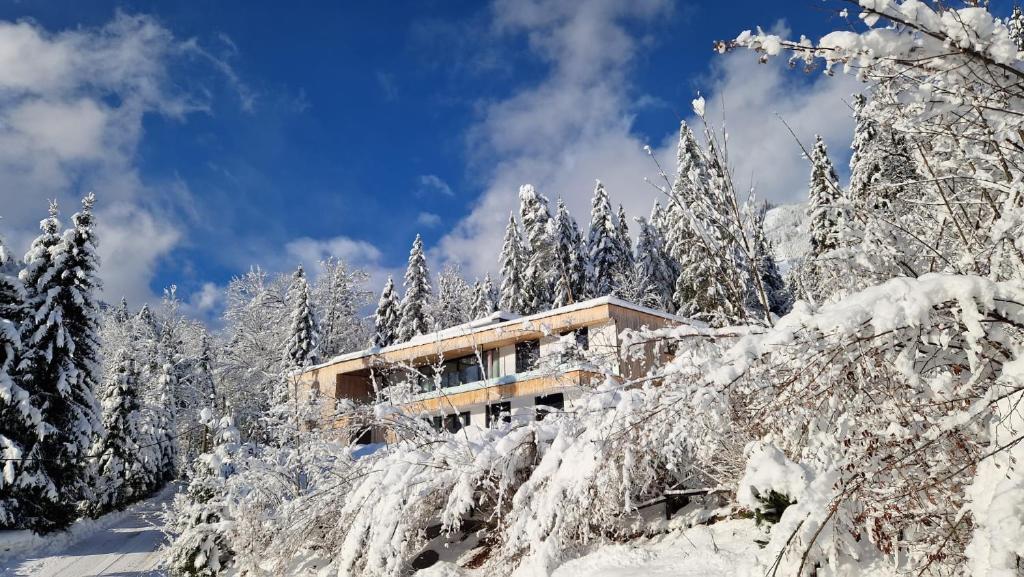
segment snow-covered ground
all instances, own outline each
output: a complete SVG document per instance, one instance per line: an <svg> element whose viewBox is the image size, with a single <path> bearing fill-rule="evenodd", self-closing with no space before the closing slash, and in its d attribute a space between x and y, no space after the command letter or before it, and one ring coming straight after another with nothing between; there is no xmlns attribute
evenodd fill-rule
<svg viewBox="0 0 1024 577"><path fill-rule="evenodd" d="M85 577L98 576L141 577L160 576L166 574L157 569L160 559L159 550L166 540L162 530L161 506L170 502L176 490L173 484L154 497L133 506L124 511L110 514L95 520L85 520L75 523L67 532L41 537L22 531L0 532L0 577L28 576L35 577Z"/></svg>
<svg viewBox="0 0 1024 577"><path fill-rule="evenodd" d="M551 572L551 577L696 577L714 576L725 577L747 575L756 566L757 556L762 551L754 541L765 538L765 533L750 520L732 520L671 532L664 535L617 544L598 545L581 557L565 562ZM448 563L441 563L416 574L425 577L484 577L484 573L460 568ZM542 572L523 567L515 573L516 577L531 577Z"/></svg>

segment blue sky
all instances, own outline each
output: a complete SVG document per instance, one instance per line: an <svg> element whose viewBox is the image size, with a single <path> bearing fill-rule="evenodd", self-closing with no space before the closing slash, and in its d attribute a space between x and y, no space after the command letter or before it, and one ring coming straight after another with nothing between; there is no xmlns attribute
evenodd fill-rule
<svg viewBox="0 0 1024 577"><path fill-rule="evenodd" d="M657 193L640 181L656 172L640 148L649 143L664 157L680 119L691 115L690 102L698 90L709 97L711 118L726 118L739 180L756 184L762 196L781 202L798 199L805 176L798 150L773 113L785 115L803 139L821 131L844 163L850 123L844 101L857 86L850 78L829 79L756 63L754 54L715 55L711 43L759 24L814 36L844 25L815 2L673 2L666 0L554 2L496 0L490 3L468 2L59 2L3 3L0 10L0 110L0 175L9 185L0 192L0 232L19 254L26 246L49 198L61 198L69 216L75 198L90 188L99 196L107 299L127 294L135 305L175 282L196 315L216 315L218 289L253 263L278 271L332 252L372 271L376 290L384 275L401 271L414 234L422 232L434 263L458 261L470 277L495 268L497 243L519 184L532 182L552 198L563 195L583 223L594 179L601 178L632 214L646 214Z"/></svg>

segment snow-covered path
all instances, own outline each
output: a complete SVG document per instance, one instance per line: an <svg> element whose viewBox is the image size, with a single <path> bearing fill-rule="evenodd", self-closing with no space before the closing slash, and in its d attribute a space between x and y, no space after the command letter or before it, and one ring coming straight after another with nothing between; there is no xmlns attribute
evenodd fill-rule
<svg viewBox="0 0 1024 577"><path fill-rule="evenodd" d="M147 577L164 576L164 572L156 569L160 557L157 552L166 540L161 530L160 507L172 499L175 491L173 487L169 487L153 498L140 503L123 512L92 522L83 522L83 526L72 528L71 533L52 537L53 543L34 548L31 553L0 559L0 577L28 576L35 577L87 577L94 576Z"/></svg>

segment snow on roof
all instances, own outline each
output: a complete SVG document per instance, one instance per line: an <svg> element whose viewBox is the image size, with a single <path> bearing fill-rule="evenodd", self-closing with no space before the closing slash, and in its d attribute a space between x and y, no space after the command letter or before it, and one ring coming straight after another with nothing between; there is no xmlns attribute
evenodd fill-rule
<svg viewBox="0 0 1024 577"><path fill-rule="evenodd" d="M544 318L608 304L640 312L678 322L688 322L684 318L629 302L613 296L604 296L533 314L526 317L504 311L497 311L488 316L438 331L417 336L409 340L383 347L373 347L336 356L319 364L308 367L305 372L316 370L335 364L368 356L405 349L420 345L498 328L510 327L518 323L526 325Z"/></svg>

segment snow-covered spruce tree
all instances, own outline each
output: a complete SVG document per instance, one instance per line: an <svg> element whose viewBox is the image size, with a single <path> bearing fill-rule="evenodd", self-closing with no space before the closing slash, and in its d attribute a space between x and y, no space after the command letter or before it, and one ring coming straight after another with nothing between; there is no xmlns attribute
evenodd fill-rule
<svg viewBox="0 0 1024 577"><path fill-rule="evenodd" d="M587 254L580 230L575 220L569 213L561 197L557 203L556 215L549 225L552 229L549 235L554 241L553 247L556 278L553 307L559 307L585 300L587 284Z"/></svg>
<svg viewBox="0 0 1024 577"><path fill-rule="evenodd" d="M158 488L177 477L180 447L177 431L177 409L176 394L180 384L180 376L177 364L176 351L162 342L158 352L158 369L154 395L150 409L150 422L158 451L157 458L157 473L155 481ZM164 334L169 332L166 328Z"/></svg>
<svg viewBox="0 0 1024 577"><path fill-rule="evenodd" d="M498 310L495 298L495 290L489 273L487 273L483 281L478 281L474 283L473 295L472 316L474 320L486 317Z"/></svg>
<svg viewBox="0 0 1024 577"><path fill-rule="evenodd" d="M820 135L816 135L814 148L811 154L811 172L808 191L808 198L810 257L817 258L830 251L839 248L845 219L842 206L843 194L833 165L828 155L827 147Z"/></svg>
<svg viewBox="0 0 1024 577"><path fill-rule="evenodd" d="M679 264L671 251L669 243L669 236L674 225L669 222L668 211L662 208L659 201L654 202L648 223L651 227L649 233L655 236L661 247L661 257L668 267L670 283L666 287L658 290L667 291L668 297L662 309L668 312L674 312L676 306L674 301L675 287L679 274Z"/></svg>
<svg viewBox="0 0 1024 577"><path fill-rule="evenodd" d="M591 219L587 245L589 254L588 281L590 295L594 297L606 296L613 292L615 285L615 275L620 269L619 259L621 249L617 239L618 232L607 193L603 184L597 180L592 201Z"/></svg>
<svg viewBox="0 0 1024 577"><path fill-rule="evenodd" d="M527 308L526 295L526 282L525 273L527 265L525 252L514 213L510 213L508 222L505 232L503 245L499 261L501 278L499 306L502 310L519 314L526 312Z"/></svg>
<svg viewBox="0 0 1024 577"><path fill-rule="evenodd" d="M552 304L554 295L555 269L553 246L553 240L550 236L548 224L551 220L548 201L546 197L538 193L532 185L527 184L520 187L519 193L521 218L525 235L526 268L524 273L525 303L525 313L532 313L548 310Z"/></svg>
<svg viewBox="0 0 1024 577"><path fill-rule="evenodd" d="M707 322L713 326L724 326L742 321L748 317L747 302L749 276L746 255L753 252L752 246L746 247L742 241L752 240L743 212L739 206L725 162L710 131L705 131L709 143L703 164L707 178L705 185L689 189L692 196L689 210L681 211L689 219L692 235L689 242L679 247L679 273L673 298L677 305L677 314Z"/></svg>
<svg viewBox="0 0 1024 577"><path fill-rule="evenodd" d="M848 196L848 216L845 220L840 244L847 249L841 258L831 259L840 268L839 274L856 279L857 283L844 287L848 292L895 276L914 275L924 271L909 270L899 257L897 247L907 243L906 237L915 233L918 224L906 219L896 207L896 203L912 201L919 193L917 183L921 178L909 139L901 133L878 123L878 107L886 100L892 98L884 89L875 93L870 101L862 93L854 96L855 127L850 164L851 175Z"/></svg>
<svg viewBox="0 0 1024 577"><path fill-rule="evenodd" d="M667 232L669 228L666 218L665 210L663 209L659 200L656 200L653 206L649 217L648 222L661 237L663 241L663 244L666 244Z"/></svg>
<svg viewBox="0 0 1024 577"><path fill-rule="evenodd" d="M22 328L21 337L24 348L18 371L24 387L33 398L48 399L40 405L42 434L25 453L25 474L38 476L39 483L20 491L23 525L36 531L45 532L66 528L75 518L78 501L83 494L87 480L87 456L92 443L102 432L99 410L93 391L98 370L97 309L94 292L99 288L92 216L93 196L83 199L83 210L72 217L73 226L59 237L56 203L51 204L49 217L41 222L42 234L34 241L24 260L26 265L20 276L27 293L26 305L30 313Z"/></svg>
<svg viewBox="0 0 1024 577"><path fill-rule="evenodd" d="M303 269L300 265L293 275L288 295L289 300L288 305L291 311L288 338L285 344L283 368L270 416L270 427L272 436L280 446L292 446L295 442L295 438L300 426L300 397L297 372L320 362L320 331L317 315L311 300L310 289Z"/></svg>
<svg viewBox="0 0 1024 577"><path fill-rule="evenodd" d="M615 239L618 255L616 260L618 264L618 270L615 274L615 277L624 279L634 274L634 254L631 237L628 225L628 219L623 206L619 203L616 219L616 235Z"/></svg>
<svg viewBox="0 0 1024 577"><path fill-rule="evenodd" d="M237 473L237 461L242 450L239 433L232 417L229 415L211 423L216 430L214 451L201 456L195 472L185 493L175 497L173 513L168 522L168 528L174 536L168 551L167 558L171 575L175 577L213 577L228 569L233 555L226 533L228 521L227 517L227 480Z"/></svg>
<svg viewBox="0 0 1024 577"><path fill-rule="evenodd" d="M760 285L765 291L769 305L769 312L774 315L780 316L788 313L792 305L792 297L779 271L774 255L774 250L769 239L765 236L764 225L765 215L767 211L767 204L763 203L754 213L754 219L752 224L754 240L754 259L758 266L750 268L750 274L760 274ZM755 289L757 284L752 279L748 286L748 309L759 310L763 308Z"/></svg>
<svg viewBox="0 0 1024 577"><path fill-rule="evenodd" d="M698 207L698 200L705 196L708 179L705 157L691 129L684 121L680 123L679 137L677 144L677 162L675 178L668 193L668 200L662 216L656 217L652 211L652 224L663 223L661 227L666 249L673 262L677 275L685 254L692 244L695 235L692 211Z"/></svg>
<svg viewBox="0 0 1024 577"><path fill-rule="evenodd" d="M436 300L433 304L433 317L435 329L439 330L461 324L471 320L471 311L473 304L474 294L472 289L462 276L460 268L456 265L450 264L444 267L438 276Z"/></svg>
<svg viewBox="0 0 1024 577"><path fill-rule="evenodd" d="M197 416L202 414L204 410L216 412L223 409L222 402L218 395L214 373L216 362L216 353L212 339L208 331L203 330L201 338L198 355L194 367L192 378L194 387L201 406L197 412ZM198 448L200 454L208 452L211 446L211 436L205 427L200 434L200 440Z"/></svg>
<svg viewBox="0 0 1024 577"><path fill-rule="evenodd" d="M310 294L310 288L303 269L300 265L293 275L292 287L290 293L291 300L289 304L290 312L290 328L285 353L285 362L287 367L300 369L317 364L320 360L320 331L319 324Z"/></svg>
<svg viewBox="0 0 1024 577"><path fill-rule="evenodd" d="M156 319L148 305L144 304L136 315L131 319L127 328L129 342L132 343L133 353L136 369L139 373L139 382L143 384L139 395L142 413L142 418L139 434L140 457L146 468L149 489L154 492L162 485L160 440L164 433L156 426L160 412L157 408L162 388L158 386L161 372L159 337Z"/></svg>
<svg viewBox="0 0 1024 577"><path fill-rule="evenodd" d="M1010 38L1014 43L1018 51L1024 50L1024 11L1022 11L1020 5L1015 3L1012 13L1006 23Z"/></svg>
<svg viewBox="0 0 1024 577"><path fill-rule="evenodd" d="M311 295L319 313L321 334L320 350L322 358L329 358L348 352L363 348L370 336L371 327L361 318L360 309L365 305L370 304L371 294L365 287L368 277L365 271L358 269L351 269L340 259L330 257L320 263L321 273L311 287Z"/></svg>
<svg viewBox="0 0 1024 577"><path fill-rule="evenodd" d="M138 394L139 374L130 350L122 349L116 353L112 371L108 374L103 403L103 423L106 434L92 449L96 464L97 486L94 491L98 499L88 505L90 513L96 515L119 509L147 495L150 489L150 479L142 450L139 445L142 415Z"/></svg>
<svg viewBox="0 0 1024 577"><path fill-rule="evenodd" d="M637 217L637 222L639 230L636 249L636 277L643 280L643 298L638 303L660 310L670 310L676 277L675 272L664 248L661 236L657 229L643 217Z"/></svg>
<svg viewBox="0 0 1024 577"><path fill-rule="evenodd" d="M16 370L21 344L18 328L25 320L25 292L19 279L8 271L12 259L0 239L0 425L0 486L0 528L11 528L21 526L22 522L18 495L22 488L28 488L39 481L31 475L27 475L21 459L29 446L33 445L42 432L37 428L41 421L40 411L33 403L28 392L20 384Z"/></svg>
<svg viewBox="0 0 1024 577"><path fill-rule="evenodd" d="M389 276L379 299L374 319L375 334L373 344L378 347L386 347L396 342L400 317L400 305L394 284L393 279Z"/></svg>
<svg viewBox="0 0 1024 577"><path fill-rule="evenodd" d="M409 256L407 269L403 281L404 293L400 307L400 320L398 330L398 341L407 341L416 336L428 333L432 327L429 311L432 292L430 282L430 275L427 267L421 236L417 235L415 239Z"/></svg>
<svg viewBox="0 0 1024 577"><path fill-rule="evenodd" d="M815 144L810 156L811 170L808 192L808 229L810 249L795 277L800 297L816 302L829 297L841 287L835 286L836 260L828 254L842 247L849 220L847 210L848 204L832 163L828 156L827 146L820 136L816 136Z"/></svg>

